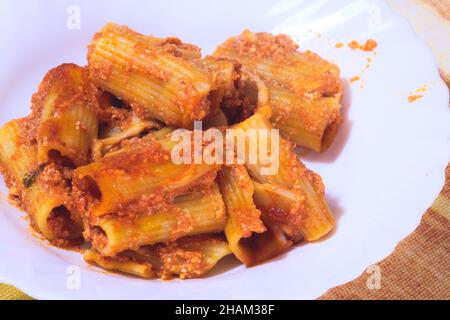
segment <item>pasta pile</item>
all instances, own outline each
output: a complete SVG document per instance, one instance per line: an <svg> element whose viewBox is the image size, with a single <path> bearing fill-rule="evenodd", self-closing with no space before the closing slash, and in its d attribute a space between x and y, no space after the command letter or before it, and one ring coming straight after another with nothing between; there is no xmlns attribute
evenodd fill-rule
<svg viewBox="0 0 450 320"><path fill-rule="evenodd" d="M246 31L226 41L210 56L202 57L199 48L175 38L159 38L141 35L124 26L109 23L93 38L88 51L88 65L63 64L49 71L33 96L30 116L10 121L0 128L0 158L1 170L12 199L28 214L32 226L54 245L65 247L83 245L85 261L106 269L145 278L193 278L205 274L223 257L232 254L248 267L279 255L298 242L317 240L331 231L336 224L324 198L325 189L320 177L305 167L294 152L296 146L321 152L331 144L341 120L340 103L342 91L339 68L310 52L301 52L288 36ZM260 174L263 163L245 160L242 164L176 163L170 158L176 144L171 138L176 129L183 128L190 133L196 120L203 121L203 128L255 130L279 128L282 137L279 141L279 170L273 175Z"/></svg>

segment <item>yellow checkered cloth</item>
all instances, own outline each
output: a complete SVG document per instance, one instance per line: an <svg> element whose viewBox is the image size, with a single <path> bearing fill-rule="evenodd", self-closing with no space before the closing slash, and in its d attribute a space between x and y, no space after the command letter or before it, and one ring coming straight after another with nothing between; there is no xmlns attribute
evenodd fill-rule
<svg viewBox="0 0 450 320"><path fill-rule="evenodd" d="M32 300L32 298L28 296L12 286L3 284L0 284L0 300Z"/></svg>

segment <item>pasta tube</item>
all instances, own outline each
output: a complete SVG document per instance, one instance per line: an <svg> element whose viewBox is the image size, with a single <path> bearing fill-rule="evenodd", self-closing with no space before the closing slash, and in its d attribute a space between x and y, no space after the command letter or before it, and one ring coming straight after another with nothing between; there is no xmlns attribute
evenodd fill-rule
<svg viewBox="0 0 450 320"><path fill-rule="evenodd" d="M143 247L136 251L127 251L114 257L106 257L102 255L94 250L87 250L84 255L84 259L88 262L99 266L107 270L129 274L144 278L160 277L164 279L171 279L176 276L182 279L199 277L209 271L217 264L219 260L231 253L226 242L220 236L210 235L199 235L201 236L186 237L170 243Z"/></svg>
<svg viewBox="0 0 450 320"><path fill-rule="evenodd" d="M100 253L107 256L112 256L124 250L135 250L144 245L148 245L160 242L172 241L185 236L206 233L216 233L224 230L226 220L225 207L217 185L213 185L212 189L204 192L181 196L177 197L172 204L168 204L149 215L145 213L128 216L108 215L95 219L89 236L93 241L93 247Z"/></svg>
<svg viewBox="0 0 450 320"><path fill-rule="evenodd" d="M42 166L37 166L37 146L27 134L32 122L30 118L22 118L9 122L0 128L0 161L6 182L10 188L10 193L21 200L20 204L30 216L31 223L36 230L42 233L45 238L58 245L64 245L77 242L81 239L81 218L75 211L69 211L70 203L70 188L66 185L61 171L53 164Z"/></svg>
<svg viewBox="0 0 450 320"><path fill-rule="evenodd" d="M219 166L217 165L173 164L170 154L156 139L142 139L124 150L119 150L89 165L77 168L74 173L73 183L79 198L88 199L87 207L81 210L88 210L93 216L100 216L114 212L131 210L142 199L140 207L145 206L144 201L154 201L157 197L170 198L183 193L199 185L211 185Z"/></svg>
<svg viewBox="0 0 450 320"><path fill-rule="evenodd" d="M297 44L292 39L285 35L274 35L262 32L258 33L254 33L246 29L241 35L229 38L215 50L214 56L225 57L239 62L262 77L264 81L272 81L284 86L295 93L300 95L309 94L318 94L329 96L337 93L341 91L340 74L339 68L335 65L321 58L317 55L309 51L305 52L299 52Z"/></svg>
<svg viewBox="0 0 450 320"><path fill-rule="evenodd" d="M77 211L71 207L70 188L65 181L63 174L55 164L47 165L31 185L23 190L22 201L23 206L32 219L32 224L43 234L45 238L55 244L63 246L71 244L78 243L82 240L82 223L81 218Z"/></svg>
<svg viewBox="0 0 450 320"><path fill-rule="evenodd" d="M85 251L84 256L85 261L89 263L97 265L104 269L112 271L119 272L132 275L143 278L151 278L155 277L155 273L152 269L152 265L150 263L143 261L135 261L130 258L125 256L107 257L103 256L94 250L90 249Z"/></svg>
<svg viewBox="0 0 450 320"><path fill-rule="evenodd" d="M115 146L119 144L122 140L136 136L148 130L153 129L160 128L160 124L156 123L155 121L149 120L142 120L133 114L126 127L122 129L118 132L114 133L107 137L102 139L94 139L92 145L92 157L95 162L104 156L103 155L109 151Z"/></svg>
<svg viewBox="0 0 450 320"><path fill-rule="evenodd" d="M132 108L143 118L155 118L164 122L169 125L186 128L192 127L193 121L202 119L209 113L209 104L208 95L211 90L211 81L208 75L192 61L167 51L159 46L155 45L155 40L137 33L123 26L109 23L95 36L89 48L88 65L91 79L101 88L112 93L131 104Z"/></svg>
<svg viewBox="0 0 450 320"><path fill-rule="evenodd" d="M9 122L0 128L0 162L3 176L8 187L11 195L20 196L22 189L35 179L40 170L37 163L37 148L36 144L26 137L26 128L30 127L30 122L28 118L20 118Z"/></svg>
<svg viewBox="0 0 450 320"><path fill-rule="evenodd" d="M208 74L210 75L212 85L212 89L208 97L211 104L210 108L210 112L207 116L207 118L212 117L220 111L220 105L224 99L231 97L235 94L235 87L234 83L239 77L238 70L239 72L239 64L231 60L219 58L211 56L208 56L203 59L197 60L196 64Z"/></svg>
<svg viewBox="0 0 450 320"><path fill-rule="evenodd" d="M201 236L181 238L174 243L170 243L156 248L157 253L159 257L160 263L155 266L158 273L163 279L169 279L177 275L180 279L189 278L195 278L204 274L213 268L217 264L219 260L231 253L227 243L220 236L208 235L199 235Z"/></svg>
<svg viewBox="0 0 450 320"><path fill-rule="evenodd" d="M290 224L290 228L284 228L284 230L290 238L298 241L305 237L305 240L310 241L316 240L328 233L334 228L335 222L324 196L325 189L320 176L307 169L295 153L291 144L286 140L280 138L279 145L279 169L275 174L267 175L261 174L262 165L260 161L254 164L246 162L246 165L253 179L260 183L268 183L278 185L298 194L297 200L294 209L288 211L284 217L286 223L282 223L283 225ZM248 129L257 129L270 130L272 127L266 115L256 112L253 116L236 125L235 128ZM304 225L315 223L316 221L320 227L307 227L318 232L311 233L304 229Z"/></svg>
<svg viewBox="0 0 450 320"><path fill-rule="evenodd" d="M261 213L255 206L253 199L253 195L254 189L253 184L244 166L236 166L228 167L224 166L218 174L218 180L227 210L228 219L225 229L225 233L231 250L236 257L247 266L251 266L263 261L271 258L286 250L291 244L284 236L283 232L278 228L270 226L267 229L262 220Z"/></svg>
<svg viewBox="0 0 450 320"><path fill-rule="evenodd" d="M273 85L269 85L270 97L270 102L272 109L272 115L271 120L274 126L279 129L282 136L292 141L297 145L311 149L315 151L320 152L328 148L335 136L338 128L342 120L340 112L340 94L333 97L326 97L315 99L300 96L295 94L288 90Z"/></svg>
<svg viewBox="0 0 450 320"><path fill-rule="evenodd" d="M342 86L340 80L340 71L338 67L309 51L305 52L298 52L298 46L290 38L284 35L272 35L268 33L253 33L247 30L238 36L230 38L216 49L214 56L232 59L239 62L262 79L268 85L270 93L270 102L273 112L271 120L275 126L280 129L282 135L299 145L317 151L323 151L329 146L335 135L341 120L339 103L342 93Z"/></svg>
<svg viewBox="0 0 450 320"><path fill-rule="evenodd" d="M49 71L40 85L38 92L32 97L33 111L40 113L40 122L37 133L38 149L38 160L40 164L50 161L57 161L70 166L79 166L87 163L91 144L94 138L97 137L98 123L96 112L97 104L95 87L88 81L87 70L73 64L64 64Z"/></svg>
<svg viewBox="0 0 450 320"><path fill-rule="evenodd" d="M302 193L292 191L279 185L269 184L260 184L255 181L255 191L253 197L256 206L264 212L268 220L276 224L288 235L293 235L295 240L302 238L308 241L313 241L319 239L328 233L333 227L335 222L333 216L329 214L310 214L311 211L305 210L302 206L304 202L320 203L320 201L315 201L308 198L315 193L307 189L309 186L305 185L305 200Z"/></svg>

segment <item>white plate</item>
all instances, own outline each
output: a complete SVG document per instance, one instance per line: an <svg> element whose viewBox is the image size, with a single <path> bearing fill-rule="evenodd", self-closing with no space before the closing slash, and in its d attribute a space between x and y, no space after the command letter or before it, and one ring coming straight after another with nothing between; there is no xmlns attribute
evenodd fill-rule
<svg viewBox="0 0 450 320"><path fill-rule="evenodd" d="M73 298L208 299L251 298L281 299L316 298L330 288L354 279L369 266L390 254L399 241L414 230L424 212L436 197L444 182L444 169L450 158L450 117L448 107L448 90L441 80L429 49L417 39L405 21L394 14L384 2L367 0L271 1L34 1L12 1L0 1L0 34L0 72L1 123L28 113L30 97L48 69L64 62L85 64L86 46L93 34L109 20L125 24L143 33L164 36L176 36L201 46L206 54L228 37L240 33L245 27L257 31L286 32L300 42L303 49L308 47L340 65L344 80L358 75L363 79L346 86L344 100L346 120L331 148L322 155L309 154L304 158L308 165L323 176L327 189L327 198L338 219L337 231L325 241L303 245L272 261L249 269L242 266L221 266L221 270L204 279L165 282L158 280L143 280L105 273L84 263L80 254L51 247L31 235L21 212L0 199L0 280L14 285L36 298ZM335 48L335 44L356 39L362 41L373 37L379 44L376 54ZM67 29L68 11L75 15L80 8L81 29ZM426 84L427 89L422 99L408 104L407 96ZM370 67L365 69L367 56L373 59ZM78 274L80 278L79 290L73 280Z"/></svg>

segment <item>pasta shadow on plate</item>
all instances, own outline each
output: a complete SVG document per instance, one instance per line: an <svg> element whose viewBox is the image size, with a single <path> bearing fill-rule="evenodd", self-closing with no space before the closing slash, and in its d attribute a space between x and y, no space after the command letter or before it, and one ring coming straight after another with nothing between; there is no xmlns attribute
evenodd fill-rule
<svg viewBox="0 0 450 320"><path fill-rule="evenodd" d="M204 278L208 278L223 275L227 272L232 270L238 267L244 265L233 255L229 255L219 260L219 261L214 268L210 270L201 277Z"/></svg>
<svg viewBox="0 0 450 320"><path fill-rule="evenodd" d="M344 214L345 210L340 204L338 198L328 193L326 195L326 199L329 207L331 211L332 212L336 222L334 229L330 231L330 232L320 239L314 241L315 243L319 242L326 241L330 238L333 237L339 227L339 221Z"/></svg>
<svg viewBox="0 0 450 320"><path fill-rule="evenodd" d="M232 270L242 265L242 264L235 256L229 255L220 260L214 268L203 275L203 278L208 278L223 275L227 272ZM339 226L339 221L345 212L344 208L340 204L338 198L330 194L326 194L326 199L331 211L333 212L334 217L336 221L336 225L334 229L326 235L320 239L312 242L313 243L318 243L326 241L334 235L337 230ZM272 258L265 261L259 263L252 267L255 267L269 263L273 263L277 261L283 260L290 251L295 250L303 246L308 244L309 242L302 241L302 242L296 244L284 252Z"/></svg>

